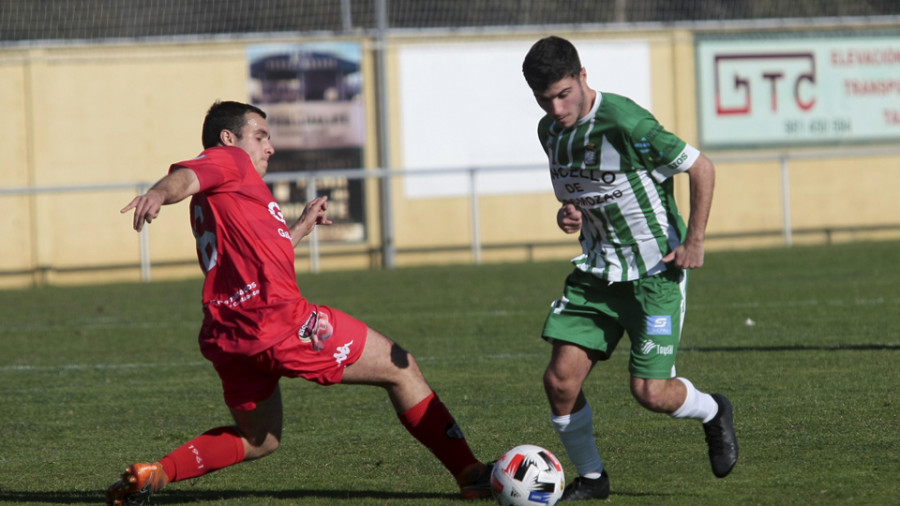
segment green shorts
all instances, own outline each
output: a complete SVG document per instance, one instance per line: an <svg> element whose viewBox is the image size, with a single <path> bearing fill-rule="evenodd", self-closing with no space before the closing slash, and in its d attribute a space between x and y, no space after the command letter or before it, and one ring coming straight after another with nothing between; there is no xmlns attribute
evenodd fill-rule
<svg viewBox="0 0 900 506"><path fill-rule="evenodd" d="M629 370L632 376L648 379L665 379L675 377L675 362L685 310L687 279L687 271L673 269L654 276L633 281L611 283L577 269L567 277L562 297L553 303L543 329L542 337L548 341L564 341L600 352L601 360L607 360L626 331L631 341L631 351Z"/></svg>

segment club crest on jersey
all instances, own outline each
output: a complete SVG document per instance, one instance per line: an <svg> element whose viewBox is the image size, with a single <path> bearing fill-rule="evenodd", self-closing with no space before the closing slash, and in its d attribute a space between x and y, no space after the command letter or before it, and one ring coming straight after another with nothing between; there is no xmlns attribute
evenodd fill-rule
<svg viewBox="0 0 900 506"><path fill-rule="evenodd" d="M599 161L599 148L594 144L592 143L585 146L584 163L587 166L591 166L598 165Z"/></svg>

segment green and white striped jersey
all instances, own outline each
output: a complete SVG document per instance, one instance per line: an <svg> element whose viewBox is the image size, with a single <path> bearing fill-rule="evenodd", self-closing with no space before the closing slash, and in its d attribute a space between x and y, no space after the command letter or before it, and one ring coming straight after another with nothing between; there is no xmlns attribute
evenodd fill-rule
<svg viewBox="0 0 900 506"><path fill-rule="evenodd" d="M577 268L611 282L626 281L657 274L667 269L660 259L684 240L686 227L675 202L672 176L690 168L700 155L699 151L664 129L650 113L626 97L598 91L592 110L571 128L563 129L549 116L543 117L538 128L539 138L548 156L551 178L556 196L561 203L573 203L583 214L580 238L583 253L571 261Z"/></svg>

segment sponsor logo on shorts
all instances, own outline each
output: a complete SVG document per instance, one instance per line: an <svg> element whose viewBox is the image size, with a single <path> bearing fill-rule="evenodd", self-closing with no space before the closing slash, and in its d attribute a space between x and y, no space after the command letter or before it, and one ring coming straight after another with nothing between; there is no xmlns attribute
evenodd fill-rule
<svg viewBox="0 0 900 506"><path fill-rule="evenodd" d="M302 342L307 343L312 342L312 347L314 351L319 352L324 348L324 342L332 336L333 332L333 328L326 313L319 313L314 311L310 315L307 320L301 327L298 332L298 337Z"/></svg>
<svg viewBox="0 0 900 506"><path fill-rule="evenodd" d="M651 340L644 340L641 345L641 353L644 355L648 355L654 353L658 355L674 355L674 345L669 345L663 346L656 343Z"/></svg>
<svg viewBox="0 0 900 506"><path fill-rule="evenodd" d="M311 341L311 334L310 329L314 327L316 323L317 319L317 312L312 312L305 323L301 327L298 331L298 337L301 341L305 343Z"/></svg>
<svg viewBox="0 0 900 506"><path fill-rule="evenodd" d="M337 348L338 351L333 355L337 362L338 367L347 359L350 352L350 347L354 341L350 341L345 345Z"/></svg>
<svg viewBox="0 0 900 506"><path fill-rule="evenodd" d="M671 316L667 315L661 316L651 316L646 316L647 335L672 335L672 321Z"/></svg>

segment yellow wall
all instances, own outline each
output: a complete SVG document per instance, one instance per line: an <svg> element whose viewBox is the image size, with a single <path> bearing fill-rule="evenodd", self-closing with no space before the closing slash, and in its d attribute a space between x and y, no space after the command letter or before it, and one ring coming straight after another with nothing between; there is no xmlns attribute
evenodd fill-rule
<svg viewBox="0 0 900 506"><path fill-rule="evenodd" d="M3 60L0 63L0 110L4 111L6 120L0 122L0 164L0 187L22 187L31 185L32 174L29 170L28 127L28 109L25 93L27 85L27 68L20 59ZM33 249L32 199L22 196L0 196L0 270L28 270L33 263L31 256ZM26 282L31 278L26 273L7 277L13 281Z"/></svg>
<svg viewBox="0 0 900 506"><path fill-rule="evenodd" d="M215 99L247 100L247 44L293 41L257 41L24 48L0 49L0 104L7 120L0 123L0 188L142 182L151 183L163 176L170 163L191 157L200 151L200 127L205 111ZM0 288L38 283L76 283L139 279L139 236L130 229L131 217L118 212L138 191L130 188L110 191L84 191L23 196L0 195ZM799 230L898 224L889 191L900 184L900 155L867 158L813 160L799 159L790 161L792 224ZM780 230L782 225L781 168L777 159L735 161L734 154L708 153L718 167L716 196L708 230L710 248L736 248L783 244L782 236L734 237L743 233ZM546 193L479 197L482 261L492 262L572 257L580 250L574 236L563 235L554 224L557 206L548 186ZM392 180L397 265L470 261L471 211L467 198L405 200L401 179ZM697 144L693 34L685 31L569 34L574 40L588 38L637 39L650 43L653 109L662 124L689 142ZM149 241L153 280L198 275L185 202L167 208L150 227ZM366 199L369 240L361 245L322 245L321 269L364 268L379 265L379 183L368 181ZM370 45L364 42L368 140L364 157L367 168L378 166L373 63ZM399 91L390 88L392 163L400 167ZM900 230L836 234L832 239L845 240L900 235ZM683 212L688 213L686 176L677 176L676 189ZM298 248L298 270L310 269L308 244ZM824 242L825 234L797 235L796 242ZM388 75L397 76L397 60L389 53ZM544 34L521 33L514 36L531 41ZM499 245L543 245L539 247L495 248ZM432 251L450 245L450 251Z"/></svg>

